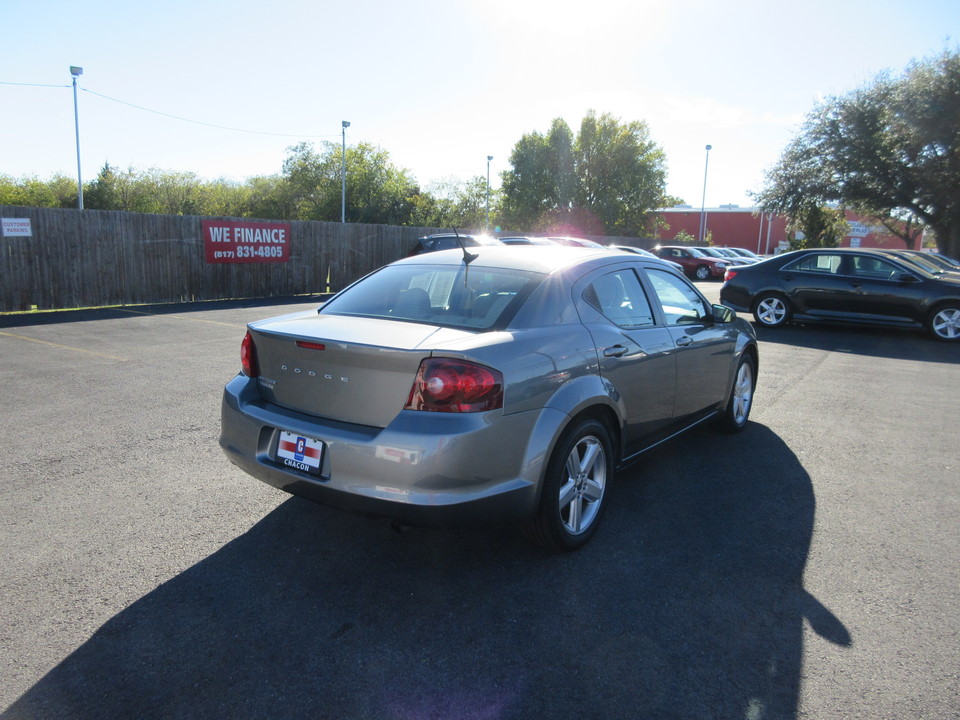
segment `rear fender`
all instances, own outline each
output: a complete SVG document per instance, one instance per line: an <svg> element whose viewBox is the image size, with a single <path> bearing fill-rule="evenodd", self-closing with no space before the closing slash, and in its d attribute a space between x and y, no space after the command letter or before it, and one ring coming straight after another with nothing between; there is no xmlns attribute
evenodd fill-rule
<svg viewBox="0 0 960 720"><path fill-rule="evenodd" d="M610 428L611 435L617 438L621 437L625 413L622 399L617 392L604 378L594 375L580 377L561 386L542 410L531 432L525 462L527 468L538 467L537 497L538 501L544 474L550 458L563 433L574 419L588 411L604 417L615 416L618 427ZM617 447L617 464L623 448Z"/></svg>
<svg viewBox="0 0 960 720"><path fill-rule="evenodd" d="M622 398L617 390L604 378L598 375L585 375L570 381L560 386L545 405L549 408L560 410L572 418L592 406L603 405L610 407L618 417L618 421L621 425L626 414Z"/></svg>

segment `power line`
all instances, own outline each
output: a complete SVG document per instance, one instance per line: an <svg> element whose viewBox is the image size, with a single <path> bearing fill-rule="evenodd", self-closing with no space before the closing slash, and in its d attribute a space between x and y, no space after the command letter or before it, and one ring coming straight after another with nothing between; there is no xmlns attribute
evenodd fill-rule
<svg viewBox="0 0 960 720"><path fill-rule="evenodd" d="M195 120L148 108L102 94L80 86L82 91L109 101L149 113L188 123L234 132L277 137L302 138L328 138L337 137L337 134L314 135L310 134L278 133L251 130L226 126ZM0 85L6 85L30 87L65 88L71 87L71 85L50 85L34 83L21 83L0 81Z"/></svg>
<svg viewBox="0 0 960 720"><path fill-rule="evenodd" d="M280 133L257 131L214 124L182 117L144 107L128 102L107 96L85 88L80 88L85 92L98 97L139 110L184 122L225 130L244 133L280 137L300 137L315 138L334 137L337 135L310 135L286 133Z"/></svg>
<svg viewBox="0 0 960 720"><path fill-rule="evenodd" d="M52 85L48 84L28 83L23 83L0 81L0 85L24 86L29 87L36 87L59 88L68 88L72 86L68 84L66 85Z"/></svg>

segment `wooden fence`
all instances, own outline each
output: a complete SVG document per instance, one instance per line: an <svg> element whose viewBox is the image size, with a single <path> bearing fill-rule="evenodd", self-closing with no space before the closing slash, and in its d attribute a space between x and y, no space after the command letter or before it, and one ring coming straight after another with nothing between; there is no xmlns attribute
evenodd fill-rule
<svg viewBox="0 0 960 720"><path fill-rule="evenodd" d="M18 235L25 223L16 228L8 225L0 238L0 312L240 298L283 297L339 290L366 273L407 254L418 238L442 229L320 222L289 221L289 259L284 262L208 263L201 222L212 218L142 214L117 211L77 210L0 206L0 219L29 219L29 236ZM253 222L248 219L220 218L241 223ZM640 244L630 239L617 239L623 244Z"/></svg>
<svg viewBox="0 0 960 720"><path fill-rule="evenodd" d="M289 257L287 262L207 263L201 221L209 218L144 214L115 211L73 210L0 206L0 217L30 219L30 236L0 236L0 312L8 311L238 298L290 296L337 290L371 270L405 255L419 237L437 230L425 228L315 222L290 222Z"/></svg>

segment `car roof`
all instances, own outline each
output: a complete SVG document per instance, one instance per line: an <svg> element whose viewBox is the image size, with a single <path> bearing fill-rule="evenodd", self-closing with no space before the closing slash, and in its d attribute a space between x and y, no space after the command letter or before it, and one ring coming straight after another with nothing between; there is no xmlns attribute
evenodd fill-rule
<svg viewBox="0 0 960 720"><path fill-rule="evenodd" d="M838 252L843 254L858 253L870 254L882 256L892 251L891 250L882 248L862 248L840 247L835 248L821 247L815 247L813 248L806 248L792 252L800 253L819 252L823 252L834 253Z"/></svg>
<svg viewBox="0 0 960 720"><path fill-rule="evenodd" d="M829 254L873 256L902 264L907 261L897 255L898 251L881 248L852 248L848 247L834 248L817 247L819 248L806 248L779 254L774 259L798 258L810 254ZM928 272L923 268L919 268L910 262L909 270L924 273Z"/></svg>
<svg viewBox="0 0 960 720"><path fill-rule="evenodd" d="M566 267L587 261L604 259L622 262L626 260L644 261L643 257L639 255L630 256L603 248L598 249L566 246L520 245L502 245L496 246L472 246L467 249L469 254L476 257L470 266L524 270L549 274ZM453 249L415 256L399 260L392 264L419 264L452 265L462 264L464 260L463 252L459 249Z"/></svg>
<svg viewBox="0 0 960 720"><path fill-rule="evenodd" d="M499 239L488 235L467 233L454 233L437 233L425 236L419 238L419 241L453 238L470 239L480 244L496 245L501 243Z"/></svg>

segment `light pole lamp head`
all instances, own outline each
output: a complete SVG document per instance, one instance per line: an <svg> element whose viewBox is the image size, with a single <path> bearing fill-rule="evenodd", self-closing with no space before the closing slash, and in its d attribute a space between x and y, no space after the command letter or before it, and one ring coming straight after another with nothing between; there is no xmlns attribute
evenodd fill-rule
<svg viewBox="0 0 960 720"><path fill-rule="evenodd" d="M489 162L492 161L493 157L488 155L487 157L487 161Z"/></svg>
<svg viewBox="0 0 960 720"><path fill-rule="evenodd" d="M83 68L76 66L70 66L70 72L72 76L77 77L83 74Z"/></svg>
<svg viewBox="0 0 960 720"><path fill-rule="evenodd" d="M711 149L712 151L712 145L707 144L705 148L708 153Z"/></svg>
<svg viewBox="0 0 960 720"><path fill-rule="evenodd" d="M346 128L350 127L351 123L348 121L342 121L342 128L346 129Z"/></svg>

